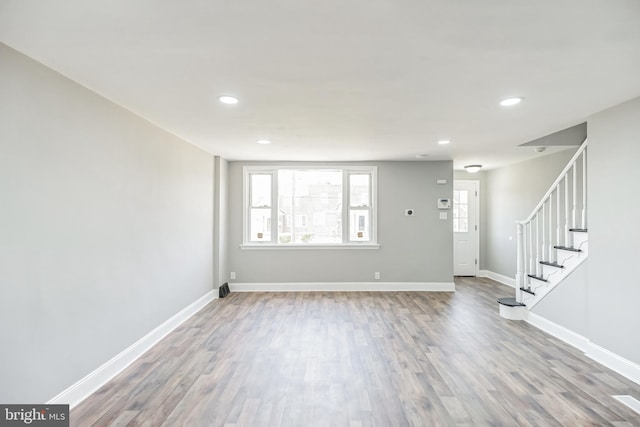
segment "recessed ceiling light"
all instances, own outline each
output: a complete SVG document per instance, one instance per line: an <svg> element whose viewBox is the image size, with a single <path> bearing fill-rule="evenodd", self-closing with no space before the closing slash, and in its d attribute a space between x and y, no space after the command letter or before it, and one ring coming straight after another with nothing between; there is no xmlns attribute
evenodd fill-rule
<svg viewBox="0 0 640 427"><path fill-rule="evenodd" d="M257 140L257 142L258 144L267 145L271 143L271 141L264 139L259 139L261 140Z"/></svg>
<svg viewBox="0 0 640 427"><path fill-rule="evenodd" d="M239 99L235 97L227 95L223 95L225 96L219 96L218 99L222 103L231 105L236 104L239 102Z"/></svg>
<svg viewBox="0 0 640 427"><path fill-rule="evenodd" d="M423 159L429 157L429 154L417 154L415 157L418 159Z"/></svg>
<svg viewBox="0 0 640 427"><path fill-rule="evenodd" d="M450 140L446 140L442 139L444 140L439 140L438 143L440 145L446 145L450 143Z"/></svg>
<svg viewBox="0 0 640 427"><path fill-rule="evenodd" d="M501 106L511 106L515 105L519 103L524 99L520 97L514 97L512 98L503 99L500 103Z"/></svg>

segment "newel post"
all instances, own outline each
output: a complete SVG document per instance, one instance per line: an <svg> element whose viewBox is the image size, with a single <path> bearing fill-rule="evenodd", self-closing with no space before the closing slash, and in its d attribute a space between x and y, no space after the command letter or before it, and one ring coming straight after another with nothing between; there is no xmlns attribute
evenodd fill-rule
<svg viewBox="0 0 640 427"><path fill-rule="evenodd" d="M524 241L523 237L524 231L524 224L520 222L517 222L517 265L515 282L516 288L516 301L521 302L522 300L522 292L520 288L524 287L523 257L524 251Z"/></svg>

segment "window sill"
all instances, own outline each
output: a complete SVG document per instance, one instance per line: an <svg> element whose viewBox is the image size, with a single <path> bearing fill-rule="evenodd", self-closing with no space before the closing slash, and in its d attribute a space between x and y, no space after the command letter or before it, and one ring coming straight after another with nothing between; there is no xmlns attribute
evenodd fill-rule
<svg viewBox="0 0 640 427"><path fill-rule="evenodd" d="M380 244L371 243L361 244L354 243L350 244L317 244L313 245L309 244L252 244L244 244L240 245L240 250L320 250L377 250L380 248Z"/></svg>

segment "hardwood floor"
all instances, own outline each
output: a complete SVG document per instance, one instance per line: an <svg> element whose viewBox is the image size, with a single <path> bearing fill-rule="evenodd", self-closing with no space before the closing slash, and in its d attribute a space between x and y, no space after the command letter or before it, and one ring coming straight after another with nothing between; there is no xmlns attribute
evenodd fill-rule
<svg viewBox="0 0 640 427"><path fill-rule="evenodd" d="M523 322L500 319L495 298L511 294L511 289L487 279L456 279L457 293L404 292L236 293L208 305L104 387L71 411L72 426L325 426L408 426L492 425L497 426L582 426L593 425L640 426L640 415L610 396L628 394L640 399L640 387L585 357L577 350Z"/></svg>

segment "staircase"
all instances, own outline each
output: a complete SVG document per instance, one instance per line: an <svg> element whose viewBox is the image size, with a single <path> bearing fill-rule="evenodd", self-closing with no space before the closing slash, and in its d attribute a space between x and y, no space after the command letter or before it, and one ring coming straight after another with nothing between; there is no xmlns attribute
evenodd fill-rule
<svg viewBox="0 0 640 427"><path fill-rule="evenodd" d="M517 265L515 298L499 298L500 315L505 318L515 320L524 319L527 310L532 308L557 286L588 257L587 201L587 143L586 139L530 215L524 221L516 221L517 229Z"/></svg>

